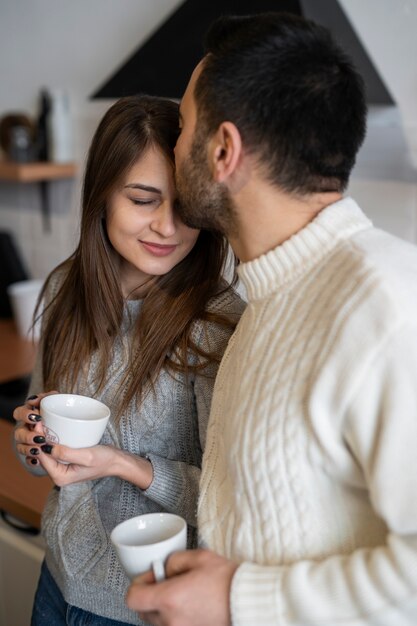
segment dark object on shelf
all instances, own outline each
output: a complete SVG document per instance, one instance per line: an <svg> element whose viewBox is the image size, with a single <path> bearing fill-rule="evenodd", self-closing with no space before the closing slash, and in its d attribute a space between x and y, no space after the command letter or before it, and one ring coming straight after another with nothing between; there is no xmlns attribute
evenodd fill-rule
<svg viewBox="0 0 417 626"><path fill-rule="evenodd" d="M50 113L50 107L51 107L49 94L45 88L40 93L40 108L37 121L36 134L36 153L38 161L49 161L49 151L48 120Z"/></svg>
<svg viewBox="0 0 417 626"><path fill-rule="evenodd" d="M32 162L35 158L34 142L35 128L33 121L26 115L22 113L9 113L2 117L0 121L0 144L7 158L14 162L21 163Z"/></svg>
<svg viewBox="0 0 417 626"><path fill-rule="evenodd" d="M13 238L10 232L0 231L0 318L11 318L13 315L10 304L9 298L7 294L7 288L10 284L21 281L26 280L30 277L26 269Z"/></svg>
<svg viewBox="0 0 417 626"><path fill-rule="evenodd" d="M27 396L30 382L30 376L28 376L1 383L0 384L0 418L15 423L13 416L13 412L16 407L24 404Z"/></svg>
<svg viewBox="0 0 417 626"><path fill-rule="evenodd" d="M33 161L35 156L33 143L30 130L25 126L15 126L10 129L10 143L8 156L11 161L18 163L27 163Z"/></svg>

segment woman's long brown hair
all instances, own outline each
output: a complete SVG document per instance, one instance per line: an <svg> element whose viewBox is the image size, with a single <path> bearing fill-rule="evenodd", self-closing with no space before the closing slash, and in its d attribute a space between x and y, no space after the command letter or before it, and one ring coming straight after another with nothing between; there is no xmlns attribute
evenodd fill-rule
<svg viewBox="0 0 417 626"><path fill-rule="evenodd" d="M119 258L108 240L105 219L108 199L131 167L150 146L159 147L174 165L173 149L178 135L178 105L172 101L148 96L129 96L119 100L109 109L98 126L89 151L83 185L81 226L79 244L71 257L50 274L44 286L44 294L57 270L62 272L64 279L57 293L44 311L43 338L43 375L45 389L72 390L79 377L87 373L93 353L97 353L99 366L95 384L97 393L105 386L115 338L120 331L124 304L119 275ZM192 338L192 322L199 319L234 328L236 321L228 316L206 311L209 299L226 288L222 277L228 249L225 239L217 232L201 231L193 248L187 256L168 273L155 279L144 299L132 341L131 354L120 396L118 418L136 396L139 401L152 385L163 366L172 372L181 371L187 375L213 361L218 361L221 355L201 349ZM199 357L192 363L189 356L193 353Z"/></svg>

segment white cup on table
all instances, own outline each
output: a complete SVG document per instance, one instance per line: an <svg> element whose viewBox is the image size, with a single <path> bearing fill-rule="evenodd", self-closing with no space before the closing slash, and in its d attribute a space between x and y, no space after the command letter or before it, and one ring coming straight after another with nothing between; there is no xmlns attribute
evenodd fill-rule
<svg viewBox="0 0 417 626"><path fill-rule="evenodd" d="M162 580L165 576L164 569L165 562L169 555L177 550L186 550L187 538L187 524L183 518L174 514L161 512L141 515L129 519L116 526L111 533L110 537L120 562L130 579L153 568L156 581Z"/></svg>

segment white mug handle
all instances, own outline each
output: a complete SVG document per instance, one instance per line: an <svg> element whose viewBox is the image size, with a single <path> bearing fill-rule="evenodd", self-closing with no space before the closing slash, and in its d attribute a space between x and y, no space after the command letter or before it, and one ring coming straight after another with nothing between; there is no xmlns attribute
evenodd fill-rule
<svg viewBox="0 0 417 626"><path fill-rule="evenodd" d="M161 559L158 559L152 562L152 568L154 576L156 582L160 582L166 579L164 563Z"/></svg>

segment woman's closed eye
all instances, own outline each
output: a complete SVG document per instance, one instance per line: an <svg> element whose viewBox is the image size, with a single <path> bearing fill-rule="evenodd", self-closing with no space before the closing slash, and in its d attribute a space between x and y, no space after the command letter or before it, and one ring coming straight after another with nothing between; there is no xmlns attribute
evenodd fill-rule
<svg viewBox="0 0 417 626"><path fill-rule="evenodd" d="M156 199L147 199L135 198L131 198L132 203L136 205L142 206L147 205L152 205L157 203Z"/></svg>

